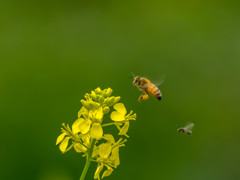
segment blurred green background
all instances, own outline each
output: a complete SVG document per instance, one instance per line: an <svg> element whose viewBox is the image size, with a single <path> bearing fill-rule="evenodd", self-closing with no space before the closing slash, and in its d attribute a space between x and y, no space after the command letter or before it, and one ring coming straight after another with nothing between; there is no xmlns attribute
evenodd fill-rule
<svg viewBox="0 0 240 180"><path fill-rule="evenodd" d="M111 87L115 96L120 95L128 110L133 109L138 115L137 121L131 123L129 131L130 138L126 147L121 149L120 154L121 164L108 179L129 179L200 180L205 179L213 180L240 179L239 163L240 159L240 115L239 111L240 97L240 22L239 1L179 1L175 0L169 1L67 1L47 0L26 1L9 0L0 2L0 117L1 123L0 180L78 180L86 160L72 150L63 155L55 144L62 122L71 124L77 119L77 113L81 106L80 101L85 93L89 92L99 86L103 88ZM164 99L160 102L152 98L141 103L136 102L141 93L135 88L131 89L130 72L143 76L156 78L166 74L165 82L160 86ZM176 132L177 125L184 125L188 122L196 123L191 137ZM92 179L97 164L92 163L86 179Z"/></svg>

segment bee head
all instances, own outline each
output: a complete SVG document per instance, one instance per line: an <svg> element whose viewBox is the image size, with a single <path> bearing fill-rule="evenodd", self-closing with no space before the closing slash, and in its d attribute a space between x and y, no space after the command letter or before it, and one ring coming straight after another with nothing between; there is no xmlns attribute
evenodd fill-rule
<svg viewBox="0 0 240 180"><path fill-rule="evenodd" d="M178 128L178 130L176 131L180 132L184 132L184 129L182 128Z"/></svg>
<svg viewBox="0 0 240 180"><path fill-rule="evenodd" d="M132 87L135 85L139 84L140 76L136 76L136 78L135 76L133 82Z"/></svg>

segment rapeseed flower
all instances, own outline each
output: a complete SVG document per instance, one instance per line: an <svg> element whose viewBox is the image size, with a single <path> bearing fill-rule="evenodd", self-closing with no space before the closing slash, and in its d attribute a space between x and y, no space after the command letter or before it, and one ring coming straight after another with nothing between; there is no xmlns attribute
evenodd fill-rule
<svg viewBox="0 0 240 180"><path fill-rule="evenodd" d="M118 103L113 106L113 108L117 111L113 111L110 116L112 120L116 122L116 126L117 126L119 130L119 134L117 135L124 135L128 137L127 134L126 134L129 128L129 120L136 120L136 114L133 114L133 113L132 109L128 115L127 112L127 111L123 103ZM120 127L121 126L123 127Z"/></svg>
<svg viewBox="0 0 240 180"><path fill-rule="evenodd" d="M120 138L116 143L114 137L110 134L105 133L103 127L111 125L115 125L119 130L118 135L124 135L128 137L126 133L127 133L129 126L129 120L136 120L136 115L131 110L128 115L126 109L123 103L118 103L120 99L120 96L111 96L112 92L113 92L111 88L109 88L102 90L98 87L89 94L86 92L85 97L86 98L81 100L82 106L78 113L77 120L73 123L71 127L63 123L61 129L62 133L57 137L56 145L59 144L59 148L62 153L66 152L73 148L77 153L82 153L82 157L86 157L86 163L84 169L80 178L80 180L84 180L89 166L90 162L93 161L97 162L97 167L96 171L94 175L94 179L101 179L105 177L110 175L113 171L120 163L119 152L119 148L125 146L126 139ZM115 123L108 123L104 122L104 116L108 114L111 110L112 105L115 110L111 113L110 117Z"/></svg>

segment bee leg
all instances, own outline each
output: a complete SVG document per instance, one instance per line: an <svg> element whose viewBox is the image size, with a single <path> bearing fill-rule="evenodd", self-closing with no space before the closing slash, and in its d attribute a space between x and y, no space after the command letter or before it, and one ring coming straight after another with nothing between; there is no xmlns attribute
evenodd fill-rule
<svg viewBox="0 0 240 180"><path fill-rule="evenodd" d="M138 100L139 102L140 103L142 99L143 93L139 98Z"/></svg>
<svg viewBox="0 0 240 180"><path fill-rule="evenodd" d="M139 97L138 101L140 102L141 100L145 100L149 99L149 94L145 93L144 93Z"/></svg>

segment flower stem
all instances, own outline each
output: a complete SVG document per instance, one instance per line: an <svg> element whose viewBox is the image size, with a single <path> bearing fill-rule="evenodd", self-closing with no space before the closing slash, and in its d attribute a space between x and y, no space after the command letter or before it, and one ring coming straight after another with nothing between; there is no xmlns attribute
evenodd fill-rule
<svg viewBox="0 0 240 180"><path fill-rule="evenodd" d="M86 162L80 178L80 180L84 180L90 165L92 158L93 149L96 141L96 139L93 139L90 147L86 158Z"/></svg>
<svg viewBox="0 0 240 180"><path fill-rule="evenodd" d="M114 121L113 123L102 124L102 127L106 126L115 125Z"/></svg>

